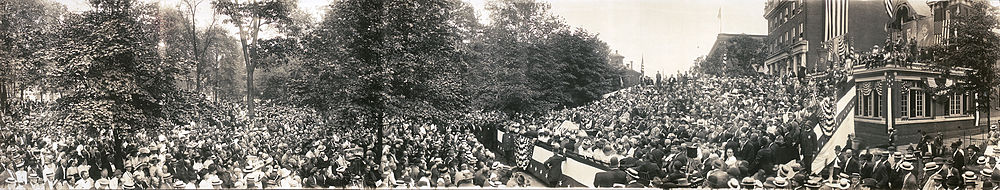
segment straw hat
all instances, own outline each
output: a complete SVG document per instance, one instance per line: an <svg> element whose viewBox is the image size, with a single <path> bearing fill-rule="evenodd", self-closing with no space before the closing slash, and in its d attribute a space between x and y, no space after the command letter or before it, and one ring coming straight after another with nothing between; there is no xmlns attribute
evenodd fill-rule
<svg viewBox="0 0 1000 190"><path fill-rule="evenodd" d="M939 165L935 162L929 162L924 164L925 165L923 170L926 171L928 171L940 169L941 166Z"/></svg>
<svg viewBox="0 0 1000 190"><path fill-rule="evenodd" d="M185 183L183 181L177 180L173 185L174 188L183 188L185 187Z"/></svg>
<svg viewBox="0 0 1000 190"><path fill-rule="evenodd" d="M974 173L976 172L970 171L965 171L962 175L961 177L967 182L971 181L973 182L978 179L978 176Z"/></svg>
<svg viewBox="0 0 1000 190"><path fill-rule="evenodd" d="M776 187L781 188L787 187L788 183L788 181L783 177L776 177L773 182L773 183Z"/></svg>
<svg viewBox="0 0 1000 190"><path fill-rule="evenodd" d="M905 170L910 171L914 169L914 167L912 163L910 162L903 162L900 167Z"/></svg>
<svg viewBox="0 0 1000 190"><path fill-rule="evenodd" d="M850 180L846 179L840 179L838 185L836 186L840 189L846 189L850 188Z"/></svg>

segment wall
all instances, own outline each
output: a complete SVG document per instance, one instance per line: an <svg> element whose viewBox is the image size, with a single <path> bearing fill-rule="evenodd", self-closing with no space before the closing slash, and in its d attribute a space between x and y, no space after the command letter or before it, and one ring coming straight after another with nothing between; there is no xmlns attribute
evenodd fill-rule
<svg viewBox="0 0 1000 190"><path fill-rule="evenodd" d="M898 123L894 126L897 130L896 145L900 145L912 143L918 143L921 137L917 131L924 131L931 135L941 131L946 138L962 137L970 135L980 134L983 130L988 128L988 126L973 127L973 119L961 120L904 124ZM873 147L886 145L888 138L885 123L873 123L862 121L855 121L856 138L860 141L859 147Z"/></svg>

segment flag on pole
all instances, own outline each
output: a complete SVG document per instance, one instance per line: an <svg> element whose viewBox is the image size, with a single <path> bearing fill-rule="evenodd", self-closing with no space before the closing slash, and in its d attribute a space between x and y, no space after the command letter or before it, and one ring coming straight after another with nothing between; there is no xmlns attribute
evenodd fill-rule
<svg viewBox="0 0 1000 190"><path fill-rule="evenodd" d="M720 6L718 13L717 18L721 20L722 12L721 14L722 9Z"/></svg>
<svg viewBox="0 0 1000 190"><path fill-rule="evenodd" d="M887 13L890 18L893 17L893 9L892 0L885 0L884 2Z"/></svg>

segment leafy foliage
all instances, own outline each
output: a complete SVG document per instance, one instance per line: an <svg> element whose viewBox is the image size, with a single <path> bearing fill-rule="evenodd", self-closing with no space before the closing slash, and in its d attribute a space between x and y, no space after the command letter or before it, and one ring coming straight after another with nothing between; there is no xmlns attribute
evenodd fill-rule
<svg viewBox="0 0 1000 190"><path fill-rule="evenodd" d="M691 70L708 75L734 77L743 77L756 76L759 74L754 66L763 63L767 56L764 50L765 46L763 40L753 38L746 36L738 36L723 43L725 44L721 51L717 51L716 54L710 55L695 61L695 65Z"/></svg>
<svg viewBox="0 0 1000 190"><path fill-rule="evenodd" d="M963 81L952 86L943 88L937 88L938 91L950 91L954 93L969 93L986 95L988 98L977 98L978 109L986 109L992 99L999 98L996 91L1000 83L997 77L997 61L1000 57L1000 36L992 31L998 28L998 20L993 7L983 2L976 1L969 9L962 9L962 14L955 14L950 23L951 31L955 31L955 35L951 35L945 44L930 49L935 58L934 67L943 73L945 78L953 80ZM961 69L965 72L957 76L951 72L957 69Z"/></svg>
<svg viewBox="0 0 1000 190"><path fill-rule="evenodd" d="M58 118L67 118L60 124L68 126L103 127L108 126L117 128L130 127L158 127L165 116L164 104L175 91L174 78L181 70L180 66L163 61L158 52L159 32L156 6L142 4L127 0L92 0L92 6L96 9L84 13L78 17L70 17L60 34L62 40L56 51L61 55L57 60L56 80L60 85L71 88L65 97L59 99L58 103L63 111Z"/></svg>
<svg viewBox="0 0 1000 190"><path fill-rule="evenodd" d="M581 30L572 31L562 20L548 12L550 6L545 3L528 0L503 0L490 2L485 6L491 13L491 24L485 27L483 34L482 63L473 66L472 75L476 76L471 85L477 88L474 98L479 100L476 104L478 108L489 110L498 110L508 113L540 113L561 106L576 106L597 99L602 94L612 91L624 73L618 71L607 63L608 47L595 36Z"/></svg>

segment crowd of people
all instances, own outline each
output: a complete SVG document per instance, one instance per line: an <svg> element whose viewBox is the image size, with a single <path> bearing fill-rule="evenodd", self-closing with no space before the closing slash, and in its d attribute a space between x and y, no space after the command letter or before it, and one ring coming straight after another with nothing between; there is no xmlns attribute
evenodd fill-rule
<svg viewBox="0 0 1000 190"><path fill-rule="evenodd" d="M502 163L502 156L487 148L479 139L472 128L453 126L439 126L427 123L413 124L404 120L398 120L390 124L391 128L384 137L388 143L383 148L384 153L382 158L380 171L383 177L376 186L382 188L439 188L456 187L460 188L479 187L524 187L529 184L526 176L517 174L514 166Z"/></svg>
<svg viewBox="0 0 1000 190"><path fill-rule="evenodd" d="M240 188L313 188L374 186L365 182L365 178L374 179L375 160L369 150L373 148L373 134L370 129L360 128L330 129L312 112L306 109L267 105L261 105L258 111L265 117L258 117L255 128L235 127L247 122L236 117L216 117L216 122L233 124L225 126L208 126L194 122L169 129L123 129L105 128L87 129L38 126L5 128L0 131L0 143L4 156L0 157L0 178L5 189L162 189L181 188L185 189ZM225 115L239 115L241 108L235 107L229 110Z"/></svg>
<svg viewBox="0 0 1000 190"><path fill-rule="evenodd" d="M550 186L566 186L558 165L568 156L589 160L607 170L595 176L594 187L797 188L886 189L991 189L1000 181L997 142L1000 133L993 129L986 144L964 146L960 140L945 147L942 135L925 135L915 146L902 149L862 149L850 145L837 148L837 156L823 171L812 171L813 157L818 151L816 126L828 133L835 85L827 81L807 81L798 79L761 77L726 78L702 76L671 77L658 85L636 86L617 91L585 106L553 111L538 117L520 115L509 117L496 113L473 113L465 117L475 121L445 125L401 119L388 120L380 136L373 129L361 127L336 128L310 109L264 104L258 108L255 128L248 128L244 110L235 104L217 104L214 112L200 116L211 121L185 123L171 128L66 128L20 123L0 130L0 184L7 189L116 189L311 188L375 187L380 188L500 188L531 187L533 177ZM553 148L557 155L541 164L550 167L542 176L528 176L532 148L537 143ZM501 137L488 138L495 123L506 133Z"/></svg>
<svg viewBox="0 0 1000 190"><path fill-rule="evenodd" d="M989 161L983 164L955 166L951 163L961 159L948 154L960 149L939 150L933 155L920 153L918 147L908 150L859 150L858 146L837 147L838 158L822 171L810 171L814 155L818 153L820 139L813 130L818 124L824 130L820 134L831 132L830 112L836 91L834 85L816 85L815 81L763 77L729 78L686 76L678 78L671 78L658 87L640 86L624 89L608 95L603 99L584 106L555 111L536 119L523 119L510 122L508 130L530 136L536 136L539 142L555 148L562 156L571 155L603 164L611 171L629 174L627 179L608 184L606 179L595 179L595 187L627 186L632 187L708 187L712 188L753 187L783 188L821 186L838 187L901 188L904 182L925 184L932 177L918 168L912 172L903 166L937 165L952 169L941 175L944 179L953 179L971 171L977 175L989 173L996 159L984 155L985 150L963 150L972 153ZM990 176L979 176L976 182L978 186L991 185ZM919 161L909 158L886 156L916 154ZM942 187L972 187L960 182ZM549 183L560 183L557 179Z"/></svg>

